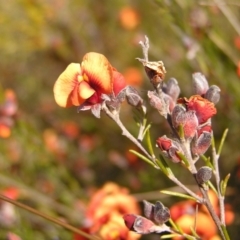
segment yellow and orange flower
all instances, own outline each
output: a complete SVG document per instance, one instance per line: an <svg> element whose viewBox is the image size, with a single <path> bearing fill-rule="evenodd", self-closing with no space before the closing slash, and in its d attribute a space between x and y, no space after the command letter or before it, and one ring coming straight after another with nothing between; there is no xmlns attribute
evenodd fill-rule
<svg viewBox="0 0 240 240"><path fill-rule="evenodd" d="M84 229L87 233L99 235L101 239L106 240L119 240L123 239L128 240L136 240L140 238L140 235L133 232L130 232L124 223L122 216L127 213L131 213L138 214L140 213L139 207L136 201L133 197L129 195L127 189L121 187L114 183L107 183L99 190L95 193L87 209L86 218L88 223L88 227ZM85 240L85 238L79 235L75 235L74 240Z"/></svg>
<svg viewBox="0 0 240 240"><path fill-rule="evenodd" d="M59 77L55 83L53 91L56 103L62 107L79 106L84 103L90 106L101 102L101 94L112 94L116 95L126 86L124 77L114 68L111 65L105 56L101 54L93 52L90 52L85 55L81 64L77 63L71 63L66 69Z"/></svg>

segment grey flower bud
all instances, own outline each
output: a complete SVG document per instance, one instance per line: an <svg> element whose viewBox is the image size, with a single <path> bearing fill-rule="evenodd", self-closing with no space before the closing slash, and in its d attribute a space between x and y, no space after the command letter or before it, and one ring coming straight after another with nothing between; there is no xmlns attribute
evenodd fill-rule
<svg viewBox="0 0 240 240"><path fill-rule="evenodd" d="M143 208L144 216L149 219L152 220L153 220L154 204L151 203L145 200L143 200L143 206L144 204Z"/></svg>
<svg viewBox="0 0 240 240"><path fill-rule="evenodd" d="M212 169L210 167L204 166L202 167L201 167L198 171L196 175L196 178L199 184L201 184L205 183L211 179L212 175Z"/></svg>
<svg viewBox="0 0 240 240"><path fill-rule="evenodd" d="M162 224L169 220L170 216L170 210L166 207L159 201L157 201L154 207L154 222L161 225Z"/></svg>
<svg viewBox="0 0 240 240"><path fill-rule="evenodd" d="M211 144L211 140L212 136L211 132L209 132L203 131L199 137L197 138L199 139L195 139L191 147L191 150L194 155L201 155L205 153Z"/></svg>
<svg viewBox="0 0 240 240"><path fill-rule="evenodd" d="M143 100L140 96L137 90L134 88L130 86L129 85L126 89L126 99L128 103L129 104L135 107L139 107L143 104Z"/></svg>
<svg viewBox="0 0 240 240"><path fill-rule="evenodd" d="M221 91L219 87L215 85L212 85L208 90L205 95L205 98L214 103L215 105L220 99L220 91Z"/></svg>
<svg viewBox="0 0 240 240"><path fill-rule="evenodd" d="M198 95L202 95L206 93L209 87L208 81L206 80L205 76L201 73L197 72L192 75L193 79L193 83L194 93Z"/></svg>
<svg viewBox="0 0 240 240"><path fill-rule="evenodd" d="M178 84L178 81L174 78L170 78L166 84L163 90L164 92L170 96L174 100L172 101L176 101L179 96L180 92L180 88Z"/></svg>

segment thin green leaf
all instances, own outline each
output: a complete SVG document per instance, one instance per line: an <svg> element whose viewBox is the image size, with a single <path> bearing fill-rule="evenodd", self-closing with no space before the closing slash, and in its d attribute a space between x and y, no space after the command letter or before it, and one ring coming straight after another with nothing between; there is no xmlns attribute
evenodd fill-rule
<svg viewBox="0 0 240 240"><path fill-rule="evenodd" d="M217 154L220 156L224 143L228 133L228 129L225 129L225 130L221 139Z"/></svg>
<svg viewBox="0 0 240 240"><path fill-rule="evenodd" d="M161 239L167 239L177 237L179 237L179 234L167 234L162 236L161 235Z"/></svg>
<svg viewBox="0 0 240 240"><path fill-rule="evenodd" d="M161 160L157 159L156 158L156 162L160 168L165 174L167 176L171 176L171 175L173 176L174 175L171 169L170 168L162 155L159 155L160 159Z"/></svg>
<svg viewBox="0 0 240 240"><path fill-rule="evenodd" d="M182 123L181 125L180 123L179 129L178 133L179 131L179 136L181 140L184 140L185 139L184 135L184 131Z"/></svg>
<svg viewBox="0 0 240 240"><path fill-rule="evenodd" d="M230 238L228 234L228 232L226 228L226 226L222 225L221 226L221 227L223 231L224 235L226 239L226 240L230 240Z"/></svg>
<svg viewBox="0 0 240 240"><path fill-rule="evenodd" d="M161 193L173 196L182 198L196 201L196 199L194 197L184 194L176 192L169 191L165 190L160 191Z"/></svg>
<svg viewBox="0 0 240 240"><path fill-rule="evenodd" d="M191 240L196 240L196 237L185 234L183 235L186 239Z"/></svg>
<svg viewBox="0 0 240 240"><path fill-rule="evenodd" d="M175 223L174 222L172 219L170 219L168 220L170 224L171 224L173 228L176 232L175 234L168 234L168 236L176 237L183 236L187 239L190 240L195 240L196 238L184 233L182 229L181 230L180 226ZM180 233L177 233L178 232Z"/></svg>
<svg viewBox="0 0 240 240"><path fill-rule="evenodd" d="M149 159L143 155L138 152L134 150L130 149L129 151L134 154L140 158L144 161L153 166L154 167L156 167L156 165Z"/></svg>
<svg viewBox="0 0 240 240"><path fill-rule="evenodd" d="M182 232L181 228L170 218L168 221L172 226L175 231L177 231Z"/></svg>
<svg viewBox="0 0 240 240"><path fill-rule="evenodd" d="M201 160L205 160L204 161L208 167L212 168L213 170L214 168L210 160L210 157L207 157L204 155L199 156L203 159Z"/></svg>
<svg viewBox="0 0 240 240"><path fill-rule="evenodd" d="M150 129L151 125L149 123L144 132L144 136L146 133L146 140L148 149L152 157L153 156L154 156L153 146L152 145L150 133Z"/></svg>
<svg viewBox="0 0 240 240"><path fill-rule="evenodd" d="M209 186L216 194L217 195L218 194L216 189L212 183L213 182L209 181L207 182Z"/></svg>
<svg viewBox="0 0 240 240"><path fill-rule="evenodd" d="M189 164L188 160L185 156L184 154L179 151L178 150L177 154L181 159L188 169L190 165Z"/></svg>
<svg viewBox="0 0 240 240"><path fill-rule="evenodd" d="M193 227L191 226L190 225L190 229L193 236L199 239L201 238L199 236Z"/></svg>
<svg viewBox="0 0 240 240"><path fill-rule="evenodd" d="M230 173L228 174L227 175L224 180L222 180L220 184L221 190L221 195L224 196L225 196L227 186L229 178L230 178Z"/></svg>

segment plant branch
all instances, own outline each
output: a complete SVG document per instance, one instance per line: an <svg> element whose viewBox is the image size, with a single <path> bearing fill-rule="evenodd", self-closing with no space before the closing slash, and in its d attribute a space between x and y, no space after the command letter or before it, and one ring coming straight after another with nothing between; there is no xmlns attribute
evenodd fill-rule
<svg viewBox="0 0 240 240"><path fill-rule="evenodd" d="M224 240L227 240L222 228L222 224L219 218L215 212L212 205L208 195L207 190L202 186L204 185L199 184L196 178L196 176L197 170L193 160L190 148L190 143L184 139L181 139L182 146L183 150L186 155L187 158L190 166L190 170L195 179L198 186L203 196L204 201L203 203L207 208L211 216L219 230L220 234ZM219 170L218 172L218 177L219 175ZM215 163L218 165L218 162ZM224 208L224 205L223 206Z"/></svg>
<svg viewBox="0 0 240 240"><path fill-rule="evenodd" d="M222 224L221 224L220 220L215 212L211 203L208 195L207 190L203 189L205 188L200 187L201 193L202 193L205 200L205 203L204 204L207 208L210 214L216 225L217 226L221 236L224 240L228 240L228 239L224 233L222 228Z"/></svg>
<svg viewBox="0 0 240 240"><path fill-rule="evenodd" d="M174 175L169 175L171 176L168 176L170 180L174 182L177 185L184 190L191 196L197 200L197 202L202 203L203 203L203 198L202 198L198 195L196 194L187 187L177 179Z"/></svg>
<svg viewBox="0 0 240 240"><path fill-rule="evenodd" d="M220 155L216 153L216 149L214 145L212 148L213 165L214 167L213 173L214 173L217 189L218 197L219 201L220 215L221 224L225 226L225 215L224 202L224 198L226 198L222 195L220 187L220 177L219 166L218 162L219 158Z"/></svg>
<svg viewBox="0 0 240 240"><path fill-rule="evenodd" d="M45 219L54 223L67 229L71 231L87 238L87 239L94 240L100 240L100 238L91 235L84 232L79 229L72 226L64 222L52 217L41 212L24 204L17 201L11 199L1 194L0 195L0 199L2 200L10 203L25 210L34 214Z"/></svg>
<svg viewBox="0 0 240 240"><path fill-rule="evenodd" d="M122 131L122 135L126 136L126 137L134 143L145 155L155 163L154 159L153 158L145 149L137 139L127 130L121 121L119 117L119 113L117 112L111 112L107 107L105 104L103 104L102 109L112 120L116 122L116 123L120 128Z"/></svg>

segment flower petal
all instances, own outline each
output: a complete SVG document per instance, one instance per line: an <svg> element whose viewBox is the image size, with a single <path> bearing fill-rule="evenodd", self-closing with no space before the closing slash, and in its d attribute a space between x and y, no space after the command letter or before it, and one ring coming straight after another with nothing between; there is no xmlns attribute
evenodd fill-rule
<svg viewBox="0 0 240 240"><path fill-rule="evenodd" d="M89 82L89 85L98 92L101 93L105 93L107 94L112 93L113 84L112 79L112 67L105 56L101 54L93 52L89 52L91 53L88 53L83 57L82 66L83 75L86 75L87 77L86 81Z"/></svg>
<svg viewBox="0 0 240 240"><path fill-rule="evenodd" d="M188 108L188 110L192 110L196 111L196 114L198 118L200 124L204 123L206 121L217 113L217 111L213 103L206 99L198 95L195 95L190 97L187 104Z"/></svg>
<svg viewBox="0 0 240 240"><path fill-rule="evenodd" d="M75 87L78 83L78 77L81 73L81 69L80 64L75 63L71 63L61 75L60 75L55 83L53 90L54 92L54 97L57 104L62 107L69 107L73 105L72 101L71 100L71 94Z"/></svg>
<svg viewBox="0 0 240 240"><path fill-rule="evenodd" d="M83 99L87 99L92 96L95 92L96 91L92 88L90 86L86 81L82 81L79 85L79 96Z"/></svg>
<svg viewBox="0 0 240 240"><path fill-rule="evenodd" d="M120 91L124 88L126 87L126 82L124 76L120 73L114 69L113 70L113 91L116 97Z"/></svg>
<svg viewBox="0 0 240 240"><path fill-rule="evenodd" d="M85 102L86 98L90 97L92 93L93 95L94 93L94 91L92 88L93 92L88 93L90 92L88 88L92 89L87 85L89 84L84 81L81 82L76 84L71 94L71 98L70 98L72 105L76 106L80 106L81 104Z"/></svg>

